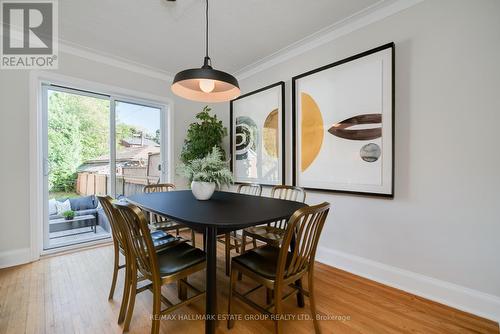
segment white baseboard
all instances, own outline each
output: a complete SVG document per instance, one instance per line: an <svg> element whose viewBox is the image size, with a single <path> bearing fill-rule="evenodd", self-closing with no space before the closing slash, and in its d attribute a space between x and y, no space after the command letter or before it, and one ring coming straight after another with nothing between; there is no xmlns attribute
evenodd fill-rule
<svg viewBox="0 0 500 334"><path fill-rule="evenodd" d="M500 297L478 291L451 283L426 276L346 253L321 247L318 247L316 258L317 261L375 281L452 307L466 312L498 322L500 321Z"/></svg>
<svg viewBox="0 0 500 334"><path fill-rule="evenodd" d="M31 262L31 252L30 248L20 248L22 249L17 249L9 251L0 252L0 269L3 268L14 266Z"/></svg>

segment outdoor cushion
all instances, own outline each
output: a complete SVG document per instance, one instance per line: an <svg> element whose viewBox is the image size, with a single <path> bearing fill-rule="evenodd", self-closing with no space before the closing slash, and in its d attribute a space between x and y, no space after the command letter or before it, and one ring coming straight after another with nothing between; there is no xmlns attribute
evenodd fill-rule
<svg viewBox="0 0 500 334"><path fill-rule="evenodd" d="M71 210L71 204L69 200L66 200L62 202L58 201L56 201L55 206L56 204L57 211L57 215L61 215L65 212Z"/></svg>
<svg viewBox="0 0 500 334"><path fill-rule="evenodd" d="M78 211L90 209L95 209L97 206L96 199L95 201L95 196L91 195L89 196L73 198L70 199L71 205L71 209L74 211Z"/></svg>
<svg viewBox="0 0 500 334"><path fill-rule="evenodd" d="M96 209L97 213L97 224L106 231L111 233L111 229L109 225L109 222L105 213L101 206L100 208Z"/></svg>
<svg viewBox="0 0 500 334"><path fill-rule="evenodd" d="M97 209L85 209L87 210L83 210L75 211L75 216L92 215L96 216L97 212Z"/></svg>

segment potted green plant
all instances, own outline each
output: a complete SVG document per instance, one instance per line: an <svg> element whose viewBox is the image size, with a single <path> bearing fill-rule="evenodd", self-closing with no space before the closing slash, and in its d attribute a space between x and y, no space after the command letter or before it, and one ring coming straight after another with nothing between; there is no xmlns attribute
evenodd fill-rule
<svg viewBox="0 0 500 334"><path fill-rule="evenodd" d="M188 179L191 183L191 189L195 197L199 200L208 200L213 194L216 188L219 189L224 185L230 185L233 181L233 176L228 167L228 163L222 159L222 152L217 146L213 146L212 151L203 158L191 160L190 162L184 163L180 163L177 169L178 174L182 175Z"/></svg>
<svg viewBox="0 0 500 334"><path fill-rule="evenodd" d="M71 220L74 219L75 215L75 212L73 210L70 210L66 211L62 213L63 217L67 220Z"/></svg>
<svg viewBox="0 0 500 334"><path fill-rule="evenodd" d="M190 124L187 133L180 156L180 160L184 163L187 163L195 159L199 159L204 157L211 152L213 147L217 146L221 153L222 157L225 157L225 153L222 146L222 140L227 134L227 128L223 126L222 121L218 120L216 115L210 115L211 110L208 106L204 106L203 111L196 115L196 122Z"/></svg>

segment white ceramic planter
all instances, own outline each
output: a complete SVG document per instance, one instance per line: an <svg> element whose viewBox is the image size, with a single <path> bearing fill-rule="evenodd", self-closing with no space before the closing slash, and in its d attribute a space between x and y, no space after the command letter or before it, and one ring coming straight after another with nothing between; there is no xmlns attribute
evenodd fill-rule
<svg viewBox="0 0 500 334"><path fill-rule="evenodd" d="M216 185L215 183L207 182L196 181L192 181L191 186L191 188L192 192L196 199L201 200L206 200L210 199L213 194L215 190Z"/></svg>

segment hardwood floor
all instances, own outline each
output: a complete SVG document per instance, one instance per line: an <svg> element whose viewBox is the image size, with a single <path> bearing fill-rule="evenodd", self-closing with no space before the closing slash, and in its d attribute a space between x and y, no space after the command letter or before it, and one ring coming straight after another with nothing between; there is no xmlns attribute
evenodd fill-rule
<svg viewBox="0 0 500 334"><path fill-rule="evenodd" d="M121 333L122 329L116 322L118 315L123 283L123 273L120 273L114 300L107 301L112 271L112 246L106 246L43 259L31 264L0 270L0 333ZM323 333L499 333L498 324L424 299L318 263L315 274L317 301L320 314L331 319L320 322ZM161 321L161 333L204 333L204 321L196 318L204 310L204 302L200 301L188 307L182 308L173 313L174 319ZM151 294L146 291L138 296L130 329L130 333L149 333L151 323L149 317L152 306ZM296 317L284 324L284 333L300 334L313 332L312 321L298 319L299 315L307 316L309 311L308 302L306 297L306 307L302 309L297 307L293 298L286 302L285 312ZM273 333L273 323L269 320L237 320L233 329L227 330L225 321L219 321L218 333ZM218 303L220 312L225 312L227 308L228 279L224 274L224 251L220 248L218 266ZM257 313L235 300L235 311L243 316ZM175 301L176 288L172 286L163 291ZM197 274L190 281L199 287L204 275ZM264 301L264 293L256 293L256 300ZM179 315L189 317L195 320L178 319ZM244 278L243 285L250 287L249 281Z"/></svg>

